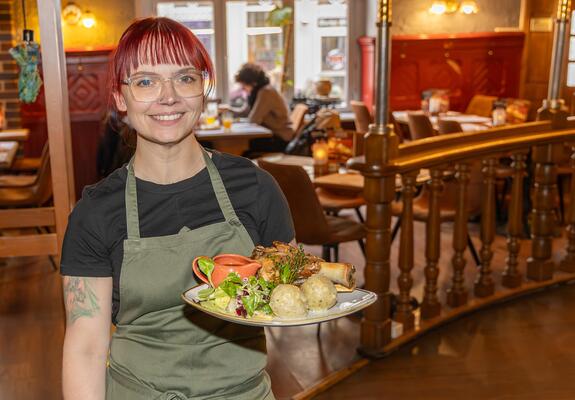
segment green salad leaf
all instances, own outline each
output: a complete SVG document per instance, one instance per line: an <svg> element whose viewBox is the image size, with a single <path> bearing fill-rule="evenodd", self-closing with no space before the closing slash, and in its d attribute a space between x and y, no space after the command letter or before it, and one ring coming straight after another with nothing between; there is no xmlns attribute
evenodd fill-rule
<svg viewBox="0 0 575 400"><path fill-rule="evenodd" d="M198 266L201 272L205 274L212 288L214 287L213 283L211 279L211 276L214 270L215 266L214 262L211 258L207 257L202 257L198 259Z"/></svg>

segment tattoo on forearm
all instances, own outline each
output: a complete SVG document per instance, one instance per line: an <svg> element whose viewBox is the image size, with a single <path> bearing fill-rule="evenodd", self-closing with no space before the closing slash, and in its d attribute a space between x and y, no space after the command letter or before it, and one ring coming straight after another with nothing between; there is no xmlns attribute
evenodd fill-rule
<svg viewBox="0 0 575 400"><path fill-rule="evenodd" d="M65 277L64 282L64 298L66 305L66 311L68 323L70 324L82 317L90 318L100 311L99 300L91 287L88 279L80 277Z"/></svg>

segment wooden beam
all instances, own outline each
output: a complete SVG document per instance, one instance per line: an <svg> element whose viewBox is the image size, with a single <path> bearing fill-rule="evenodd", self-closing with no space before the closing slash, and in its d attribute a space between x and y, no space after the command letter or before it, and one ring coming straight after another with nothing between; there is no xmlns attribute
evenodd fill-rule
<svg viewBox="0 0 575 400"><path fill-rule="evenodd" d="M74 183L70 126L66 65L61 32L60 0L37 0L41 40L42 63L48 132L55 212L57 243L57 249L61 248L69 214L72 206L75 202L74 193Z"/></svg>
<svg viewBox="0 0 575 400"><path fill-rule="evenodd" d="M17 257L28 256L51 255L58 255L60 250L57 240L57 235L53 233L48 234L26 235L7 237L0 237L0 257Z"/></svg>
<svg viewBox="0 0 575 400"><path fill-rule="evenodd" d="M19 209L6 209L0 210L0 229L13 228L55 226L55 214L54 207L45 207L43 208Z"/></svg>

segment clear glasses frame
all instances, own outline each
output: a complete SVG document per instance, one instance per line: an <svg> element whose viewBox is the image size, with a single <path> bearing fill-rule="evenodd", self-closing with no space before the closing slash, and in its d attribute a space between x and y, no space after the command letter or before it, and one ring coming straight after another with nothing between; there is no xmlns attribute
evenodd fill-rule
<svg viewBox="0 0 575 400"><path fill-rule="evenodd" d="M141 74L129 77L121 81L122 84L127 85L134 100L140 102L154 102L161 98L165 83L169 81L171 83L172 89L177 96L183 98L192 98L201 96L205 94L205 79L207 74L203 71L199 71L194 69L194 70L181 72L171 77L165 78L155 74ZM199 77L201 90L196 94L182 94L182 90L180 85L176 83L181 78L191 75ZM154 87L140 88L135 86L144 79L148 79L155 83ZM143 92L147 90L147 94Z"/></svg>

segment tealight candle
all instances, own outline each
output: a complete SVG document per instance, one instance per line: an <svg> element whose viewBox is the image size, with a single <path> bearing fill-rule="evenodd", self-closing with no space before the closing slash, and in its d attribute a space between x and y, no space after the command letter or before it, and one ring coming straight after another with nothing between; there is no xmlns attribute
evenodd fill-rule
<svg viewBox="0 0 575 400"><path fill-rule="evenodd" d="M314 164L326 164L328 161L328 145L327 143L322 141L317 141L319 142L315 142L312 146L312 154L314 162Z"/></svg>

